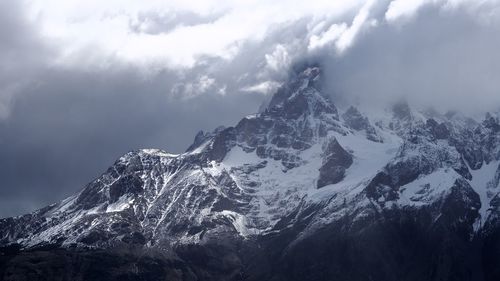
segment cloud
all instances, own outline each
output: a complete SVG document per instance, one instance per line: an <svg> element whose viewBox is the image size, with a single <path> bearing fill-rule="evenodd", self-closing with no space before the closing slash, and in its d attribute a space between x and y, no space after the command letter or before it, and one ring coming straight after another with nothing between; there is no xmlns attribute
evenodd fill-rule
<svg viewBox="0 0 500 281"><path fill-rule="evenodd" d="M277 44L273 52L270 54L266 54L265 57L267 64L269 68L275 71L285 71L290 67L291 59L285 46L280 44Z"/></svg>
<svg viewBox="0 0 500 281"><path fill-rule="evenodd" d="M207 0L203 1L153 1L141 2L128 0L124 1L83 1L69 0L64 2L49 0L45 1L30 1L28 6L32 18L37 18L40 30L48 39L58 41L62 46L60 62L65 63L81 64L85 59L79 56L82 50L95 49L107 56L112 55L129 62L138 63L148 63L161 61L164 65L190 67L196 63L199 56L215 56L227 59L231 59L239 49L238 45L243 41L254 40L262 40L271 27L296 21L304 17L335 18L362 5L362 1L329 1L323 0L307 3L298 0L288 1L283 0L270 2L262 0L226 1Z"/></svg>
<svg viewBox="0 0 500 281"><path fill-rule="evenodd" d="M283 84L273 81L267 81L255 85L244 87L243 86L242 91L247 92L259 92L268 95L272 94Z"/></svg>
<svg viewBox="0 0 500 281"><path fill-rule="evenodd" d="M7 118L10 113L10 108L14 100L16 93L23 87L30 84L30 74L37 72L44 63L46 59L50 58L53 54L49 47L41 41L34 27L24 21L24 6L19 2L11 0L0 1L0 36L1 40L0 45L0 120ZM17 75L20 73L24 73L24 75Z"/></svg>
<svg viewBox="0 0 500 281"><path fill-rule="evenodd" d="M324 47L326 45L338 40L344 33L348 29L346 23L341 23L343 24L333 24L329 27L327 31L324 32L320 35L313 34L310 39L308 49L311 50Z"/></svg>
<svg viewBox="0 0 500 281"><path fill-rule="evenodd" d="M383 103L401 98L405 98L425 106L431 105L442 110L457 109L470 114L492 110L498 110L500 106L500 81L495 78L500 69L500 58L494 54L500 47L500 39L497 35L500 31L500 26L484 22L480 14L470 14L468 10L460 8L450 9L443 9L441 5L429 5L421 8L411 19L401 24L382 23L365 34L343 56L332 58L325 64L328 69L330 88L338 99L360 99Z"/></svg>
<svg viewBox="0 0 500 281"><path fill-rule="evenodd" d="M339 37L338 41L336 42L336 46L339 52L343 52L352 45L354 40L360 31L367 21L370 15L370 11L376 1L374 0L368 0L361 8L357 14L354 18L352 23L350 27L345 30Z"/></svg>
<svg viewBox="0 0 500 281"><path fill-rule="evenodd" d="M149 11L151 12L138 13L136 18L132 19L129 23L129 27L133 32L151 34L164 34L172 31L177 28L178 28L214 23L220 16L216 14L202 15L189 11L176 11L164 14Z"/></svg>
<svg viewBox="0 0 500 281"><path fill-rule="evenodd" d="M420 7L427 3L431 3L436 0L396 0L391 2L385 14L385 19L388 21L394 21L402 17L409 17L415 14Z"/></svg>
<svg viewBox="0 0 500 281"><path fill-rule="evenodd" d="M500 0L483 0L479 1L475 0L395 0L391 1L385 13L385 19L390 22L407 19L415 16L422 7L428 6L432 5L447 10L451 10L462 9L466 10L474 17L481 20L490 20L496 17L495 21L498 21Z"/></svg>

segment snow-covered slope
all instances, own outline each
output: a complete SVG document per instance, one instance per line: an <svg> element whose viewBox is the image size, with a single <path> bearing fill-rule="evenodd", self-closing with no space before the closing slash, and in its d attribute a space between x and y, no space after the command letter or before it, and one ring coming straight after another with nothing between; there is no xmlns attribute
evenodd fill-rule
<svg viewBox="0 0 500 281"><path fill-rule="evenodd" d="M496 224L499 215L500 147L500 127L497 117L487 114L484 120L478 121L455 114L441 114L415 110L404 103L396 104L382 114L373 115L352 106L340 112L331 100L321 93L321 69L310 67L297 74L277 92L264 112L243 118L235 127L219 128L210 133L200 132L187 152L177 155L154 149L134 151L122 156L106 172L83 188L79 194L30 214L0 220L0 244L18 243L27 248L47 244L105 247L123 244L137 244L155 247L201 243L222 237L244 240L279 232L301 224L301 231L294 236L297 241L328 225L350 218L348 224L370 224L369 219L385 211L426 209L435 221L446 217L451 207L457 210L462 221L469 221L476 234L486 225Z"/></svg>

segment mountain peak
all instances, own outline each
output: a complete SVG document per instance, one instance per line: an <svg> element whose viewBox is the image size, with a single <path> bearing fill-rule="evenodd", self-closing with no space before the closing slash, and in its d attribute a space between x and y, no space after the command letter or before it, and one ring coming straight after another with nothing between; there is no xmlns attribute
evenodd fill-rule
<svg viewBox="0 0 500 281"><path fill-rule="evenodd" d="M460 237L473 237L478 229L490 227L500 215L498 206L500 174L500 126L497 116L488 114L483 122L461 122L455 114L448 117L422 114L406 103L399 103L390 110L381 111L379 116L360 107L347 106L340 117L332 100L322 93L321 68L308 67L293 75L276 93L265 111L245 117L233 127L220 127L209 133L200 131L186 152L178 155L155 149L133 151L120 158L106 171L77 194L59 203L20 217L0 220L0 244L17 243L27 248L53 244L68 247L76 246L105 248L120 245L146 247L164 247L176 249L183 245L208 245L224 241L245 243L274 236L287 241L278 252L288 253L309 237L321 237L322 233L338 235L332 228L351 235L368 231L378 223L399 218L414 222L416 230L424 232L428 229L454 229L458 224L464 232Z"/></svg>
<svg viewBox="0 0 500 281"><path fill-rule="evenodd" d="M300 91L310 87L314 88L318 91L320 90L319 83L321 79L321 71L319 67L309 67L297 73L292 73L288 81L281 86L273 96L267 107L268 109L281 104L288 99L294 94Z"/></svg>
<svg viewBox="0 0 500 281"><path fill-rule="evenodd" d="M304 114L318 116L324 113L334 115L338 120L338 114L337 109L329 97L322 95L322 70L318 67L307 67L301 71L292 75L288 82L283 85L274 95L269 104L266 110L267 114L280 115L292 119L298 118Z"/></svg>

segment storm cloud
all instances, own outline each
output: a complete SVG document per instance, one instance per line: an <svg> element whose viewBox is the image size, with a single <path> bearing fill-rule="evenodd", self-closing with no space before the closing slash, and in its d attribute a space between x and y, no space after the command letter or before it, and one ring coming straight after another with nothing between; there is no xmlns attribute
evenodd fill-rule
<svg viewBox="0 0 500 281"><path fill-rule="evenodd" d="M500 106L500 35L500 5L498 1L408 1L346 1L278 1L272 5L267 1L190 1L153 1L148 4L88 1L24 1L4 0L0 5L0 217L21 214L60 200L78 191L125 152L141 148L160 148L177 154L188 147L197 131L213 129L220 125L232 126L244 115L256 112L259 107L286 78L292 66L303 62L318 63L324 67L328 93L339 102L363 99L385 101L403 97L440 106L446 109L493 110Z"/></svg>

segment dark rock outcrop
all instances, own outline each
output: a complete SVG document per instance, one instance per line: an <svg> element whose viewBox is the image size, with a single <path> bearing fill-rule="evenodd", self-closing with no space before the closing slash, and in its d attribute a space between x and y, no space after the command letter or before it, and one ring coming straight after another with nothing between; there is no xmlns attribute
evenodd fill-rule
<svg viewBox="0 0 500 281"><path fill-rule="evenodd" d="M332 140L328 142L324 149L324 158L323 163L319 171L320 172L318 181L317 182L317 188L320 188L330 184L334 184L340 182L345 177L345 173L348 168L352 165L353 161L352 155L343 149L336 139L332 139Z"/></svg>

